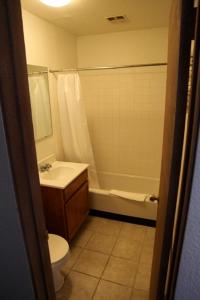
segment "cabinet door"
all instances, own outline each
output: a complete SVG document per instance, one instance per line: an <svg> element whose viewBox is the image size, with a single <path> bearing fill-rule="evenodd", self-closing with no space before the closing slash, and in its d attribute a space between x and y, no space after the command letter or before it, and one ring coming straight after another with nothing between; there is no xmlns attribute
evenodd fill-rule
<svg viewBox="0 0 200 300"><path fill-rule="evenodd" d="M86 182L72 197L66 204L65 206L66 220L68 231L68 237L70 241L86 217L88 213L89 208L88 199L88 183Z"/></svg>

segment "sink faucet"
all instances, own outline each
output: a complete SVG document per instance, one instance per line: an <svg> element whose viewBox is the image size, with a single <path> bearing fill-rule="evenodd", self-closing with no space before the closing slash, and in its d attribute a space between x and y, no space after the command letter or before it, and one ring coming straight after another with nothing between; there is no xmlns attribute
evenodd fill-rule
<svg viewBox="0 0 200 300"><path fill-rule="evenodd" d="M51 164L47 163L45 164L41 164L39 167L39 171L42 172L49 171L49 169L53 166Z"/></svg>

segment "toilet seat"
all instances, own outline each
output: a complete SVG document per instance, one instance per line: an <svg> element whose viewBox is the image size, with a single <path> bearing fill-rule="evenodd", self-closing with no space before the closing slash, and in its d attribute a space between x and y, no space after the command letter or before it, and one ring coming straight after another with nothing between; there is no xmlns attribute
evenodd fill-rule
<svg viewBox="0 0 200 300"><path fill-rule="evenodd" d="M66 240L60 236L53 234L48 234L49 239L48 240L49 249L51 262L52 264L55 263L59 262L68 252L69 250L69 246Z"/></svg>

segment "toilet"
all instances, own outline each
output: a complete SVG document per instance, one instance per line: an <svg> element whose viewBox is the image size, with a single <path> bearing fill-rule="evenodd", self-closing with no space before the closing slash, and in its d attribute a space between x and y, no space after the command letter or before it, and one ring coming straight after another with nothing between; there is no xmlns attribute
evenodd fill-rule
<svg viewBox="0 0 200 300"><path fill-rule="evenodd" d="M64 276L62 275L61 270L64 266L67 260L68 255L69 251L69 247L68 243L65 239L60 236L53 234L48 233L48 241L50 256L51 263L55 290L56 292L61 288L64 283Z"/></svg>

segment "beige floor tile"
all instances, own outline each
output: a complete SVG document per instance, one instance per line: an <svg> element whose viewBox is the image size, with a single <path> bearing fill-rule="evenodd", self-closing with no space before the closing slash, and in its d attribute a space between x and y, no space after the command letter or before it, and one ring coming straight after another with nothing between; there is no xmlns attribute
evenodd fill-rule
<svg viewBox="0 0 200 300"><path fill-rule="evenodd" d="M138 290L134 289L133 292L133 294L131 300L148 300L149 298L149 292L147 291L142 290Z"/></svg>
<svg viewBox="0 0 200 300"><path fill-rule="evenodd" d="M147 227L147 237L152 238L156 237L155 236L156 228L154 227Z"/></svg>
<svg viewBox="0 0 200 300"><path fill-rule="evenodd" d="M147 230L145 237L144 242L145 245L150 246L153 248L154 244L155 236L155 231L156 229L152 227L148 227Z"/></svg>
<svg viewBox="0 0 200 300"><path fill-rule="evenodd" d="M122 223L118 221L115 221L107 219L95 217L89 217L89 219L87 221L86 228L89 230L104 234L108 235L117 236L118 236L121 229Z"/></svg>
<svg viewBox="0 0 200 300"><path fill-rule="evenodd" d="M79 257L73 269L80 272L88 274L93 276L100 277L102 274L108 260L109 256L101 253L88 250L83 250L83 251Z"/></svg>
<svg viewBox="0 0 200 300"><path fill-rule="evenodd" d="M151 271L151 265L145 264L140 264L139 267L136 277L134 288L136 289L143 290L149 290L150 281Z"/></svg>
<svg viewBox="0 0 200 300"><path fill-rule="evenodd" d="M119 238L112 252L112 255L118 257L129 259L133 260L136 264L139 260L142 248L142 244L138 241L131 240L126 238Z"/></svg>
<svg viewBox="0 0 200 300"><path fill-rule="evenodd" d="M132 240L143 241L147 231L147 228L148 227L139 225L127 223L123 223L122 228L120 233L120 237L128 238Z"/></svg>
<svg viewBox="0 0 200 300"><path fill-rule="evenodd" d="M97 230L100 225L101 227L101 224L102 218L90 216L88 216L83 226L88 230L95 231Z"/></svg>
<svg viewBox="0 0 200 300"><path fill-rule="evenodd" d="M111 257L104 271L102 278L113 282L132 287L134 282L137 270L138 264L136 264L129 260L124 259L115 257Z"/></svg>
<svg viewBox="0 0 200 300"><path fill-rule="evenodd" d="M96 288L99 281L99 280L93 277L83 274L77 272L71 271L65 280L64 286L62 288L56 295L56 299L59 300L88 300L92 299L93 294Z"/></svg>
<svg viewBox="0 0 200 300"><path fill-rule="evenodd" d="M82 250L82 248L76 246L72 246L70 249L69 255L68 255L66 264L64 266L61 271L64 275L67 275L68 274L70 270L76 262Z"/></svg>
<svg viewBox="0 0 200 300"><path fill-rule="evenodd" d="M142 250L140 259L140 263L145 264L150 264L150 265L152 264L153 254L153 248L152 246L148 246L144 245Z"/></svg>
<svg viewBox="0 0 200 300"><path fill-rule="evenodd" d="M90 230L84 229L86 228L81 228L75 237L72 242L72 245L74 245L84 248L87 244L89 240L92 236L94 232Z"/></svg>
<svg viewBox="0 0 200 300"><path fill-rule="evenodd" d="M117 239L117 237L116 236L112 236L99 233L96 232L91 238L87 244L86 247L88 249L101 252L106 254L110 254L111 253Z"/></svg>
<svg viewBox="0 0 200 300"><path fill-rule="evenodd" d="M106 219L102 219L102 222L101 227L98 228L98 232L104 234L115 236L118 236L120 232L122 224L121 222L117 221L110 220Z"/></svg>
<svg viewBox="0 0 200 300"><path fill-rule="evenodd" d="M93 299L96 300L129 300L130 298L131 292L131 288L130 288L123 286L110 282L102 280L101 280L97 288L97 290Z"/></svg>

